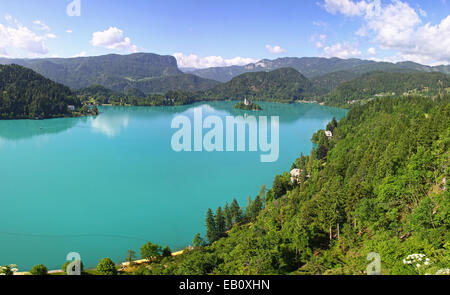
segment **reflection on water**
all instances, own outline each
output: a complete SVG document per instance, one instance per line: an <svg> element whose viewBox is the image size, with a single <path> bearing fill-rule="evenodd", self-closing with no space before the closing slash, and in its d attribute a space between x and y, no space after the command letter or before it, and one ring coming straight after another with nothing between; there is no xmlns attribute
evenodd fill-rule
<svg viewBox="0 0 450 295"><path fill-rule="evenodd" d="M90 125L93 131L97 133L101 133L111 138L117 136L120 132L128 127L129 121L129 115L123 112L119 113L115 112L106 112L108 113L103 113L96 117L90 119Z"/></svg>
<svg viewBox="0 0 450 295"><path fill-rule="evenodd" d="M345 110L313 104L299 103L287 104L264 102L256 102L264 109L261 111L250 111L235 109L233 105L237 102L221 101L215 101L211 102L202 102L187 106L173 107L165 111L181 113L188 115L193 114L195 108L202 108L205 116L211 114L228 116L226 115L237 116L268 116L279 116L280 124L287 124L299 121L298 120L323 118L324 124L328 123L330 113L337 117L342 117L342 114L347 112Z"/></svg>
<svg viewBox="0 0 450 295"><path fill-rule="evenodd" d="M82 118L66 118L46 120L0 120L0 142L8 140L11 141L16 141L28 139L39 136L53 134L57 134L68 130L72 128L81 122L86 122L88 118L84 117Z"/></svg>
<svg viewBox="0 0 450 295"><path fill-rule="evenodd" d="M328 122L329 116L324 114L323 110L327 109L327 114L332 113L337 117L341 116L343 110L332 108L323 107L313 104L292 105L258 102L262 107L264 111L252 112L234 109L234 103L219 101L214 102L202 102L191 105L171 107L99 107L101 114L96 117L67 118L44 120L0 120L0 145L5 141L16 141L28 139L38 136L56 134L70 130L76 126L85 124L95 132L105 135L110 138L117 136L129 126L130 118L149 118L154 119L170 115L182 114L191 116L196 108L202 108L204 116L212 114L223 116L231 115L232 116L280 116L280 123L283 124L295 122L299 120L312 118L315 119L322 118L324 125Z"/></svg>

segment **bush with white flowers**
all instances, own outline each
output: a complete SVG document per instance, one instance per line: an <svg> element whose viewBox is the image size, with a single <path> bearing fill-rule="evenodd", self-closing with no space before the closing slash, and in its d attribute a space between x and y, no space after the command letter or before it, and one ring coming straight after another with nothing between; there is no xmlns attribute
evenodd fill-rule
<svg viewBox="0 0 450 295"><path fill-rule="evenodd" d="M446 269L441 269L436 272L436 275L450 275L450 268L444 268Z"/></svg>
<svg viewBox="0 0 450 295"><path fill-rule="evenodd" d="M407 258L403 260L403 264L408 265L414 265L416 266L419 271L421 267L425 266L429 266L431 263L430 259L425 256L427 255L423 254L412 254L407 257Z"/></svg>
<svg viewBox="0 0 450 295"><path fill-rule="evenodd" d="M411 254L405 259L403 259L403 264L405 265L409 265L414 268L414 270L418 272L418 274L433 275L450 275L450 269L448 268L439 269L439 263L433 266L431 266L432 262L429 258L427 258L425 254ZM441 266L442 268L442 263Z"/></svg>
<svg viewBox="0 0 450 295"><path fill-rule="evenodd" d="M14 275L18 270L17 265L13 264L5 266L0 266L0 275Z"/></svg>

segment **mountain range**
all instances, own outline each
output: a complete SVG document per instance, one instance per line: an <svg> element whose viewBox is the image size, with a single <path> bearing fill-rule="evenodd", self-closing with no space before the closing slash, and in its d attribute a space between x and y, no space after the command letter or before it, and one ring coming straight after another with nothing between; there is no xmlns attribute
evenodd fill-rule
<svg viewBox="0 0 450 295"><path fill-rule="evenodd" d="M182 70L187 73L190 73L208 79L216 80L222 82L228 82L233 78L247 72L272 71L281 68L290 67L297 70L309 79L318 77L329 74L343 71L352 73L354 75L347 75L350 79L365 73L375 71L409 71L432 72L440 72L450 74L450 65L433 66L427 66L412 62L403 62L395 63L370 61L370 60L309 57L296 58L298 57L287 57L274 60L265 59L258 62L242 66L216 67L194 70L190 69Z"/></svg>
<svg viewBox="0 0 450 295"><path fill-rule="evenodd" d="M76 90L84 89L93 85L99 85L118 93L130 94L137 93L141 96L179 90L199 93L212 98L222 95L231 98L240 98L244 95L258 99L264 96L273 100L296 100L302 98L327 95L344 83L353 81L369 73L377 72L422 73L436 73L450 74L450 65L434 66L427 66L412 62L391 63L357 59L349 59L310 57L297 58L293 57L281 58L274 60L265 59L258 62L242 66L218 67L203 69L180 69L177 64L177 60L172 56L165 56L148 53L137 53L128 55L111 54L102 56L66 58L24 59L12 59L0 58L0 64L17 64L31 69L47 78ZM264 73L275 72L268 75Z"/></svg>

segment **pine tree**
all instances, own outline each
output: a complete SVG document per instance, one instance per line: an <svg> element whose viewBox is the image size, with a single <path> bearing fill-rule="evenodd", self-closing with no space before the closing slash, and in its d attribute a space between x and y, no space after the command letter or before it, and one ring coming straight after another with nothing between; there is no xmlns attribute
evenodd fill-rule
<svg viewBox="0 0 450 295"><path fill-rule="evenodd" d="M262 198L260 196L256 196L255 200L254 201L254 209L255 215L258 215L261 210L262 210L264 205L263 202Z"/></svg>
<svg viewBox="0 0 450 295"><path fill-rule="evenodd" d="M324 145L320 145L317 152L317 158L318 160L322 160L322 159L326 158L328 151L327 147Z"/></svg>
<svg viewBox="0 0 450 295"><path fill-rule="evenodd" d="M224 216L225 218L226 230L232 229L231 228L233 224L233 220L230 208L228 204L229 203L226 203L224 209Z"/></svg>
<svg viewBox="0 0 450 295"><path fill-rule="evenodd" d="M126 262L127 262L131 265L132 265L135 258L136 258L136 254L134 250L129 250L127 251Z"/></svg>
<svg viewBox="0 0 450 295"><path fill-rule="evenodd" d="M266 187L264 184L262 185L261 186L258 196L262 199L264 200L266 192Z"/></svg>
<svg viewBox="0 0 450 295"><path fill-rule="evenodd" d="M327 126L327 130L331 131L332 133L336 127L337 129L338 123L335 117L334 116L332 120Z"/></svg>
<svg viewBox="0 0 450 295"><path fill-rule="evenodd" d="M226 230L226 221L221 207L218 207L215 217L216 231L216 238L222 237L224 234Z"/></svg>
<svg viewBox="0 0 450 295"><path fill-rule="evenodd" d="M246 217L251 219L252 211L253 202L251 196L248 197L247 206L245 210L245 215Z"/></svg>
<svg viewBox="0 0 450 295"><path fill-rule="evenodd" d="M216 239L216 226L214 216L211 209L208 209L206 219L206 224L207 230L206 237L209 243L213 243Z"/></svg>
<svg viewBox="0 0 450 295"><path fill-rule="evenodd" d="M204 244L204 242L200 235L200 233L197 233L194 237L192 243L194 248L198 248L203 246Z"/></svg>
<svg viewBox="0 0 450 295"><path fill-rule="evenodd" d="M230 206L230 211L232 218L233 223L237 223L241 221L242 219L242 211L236 199L233 199L233 200Z"/></svg>
<svg viewBox="0 0 450 295"><path fill-rule="evenodd" d="M261 198L259 197L261 196L256 196L255 200L252 201L251 197L249 197L249 201L248 206L246 212L248 218L252 221L256 221L257 217L259 213L262 209L263 207L263 203Z"/></svg>
<svg viewBox="0 0 450 295"><path fill-rule="evenodd" d="M167 245L162 251L162 255L160 256L165 257L170 257L172 256L172 252L170 248Z"/></svg>

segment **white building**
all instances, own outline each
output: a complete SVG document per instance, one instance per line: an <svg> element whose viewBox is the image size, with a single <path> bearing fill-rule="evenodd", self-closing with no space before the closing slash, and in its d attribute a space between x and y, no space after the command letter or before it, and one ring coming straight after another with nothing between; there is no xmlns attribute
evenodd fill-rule
<svg viewBox="0 0 450 295"><path fill-rule="evenodd" d="M325 131L325 135L329 138L332 138L333 137L333 133L330 131Z"/></svg>
<svg viewBox="0 0 450 295"><path fill-rule="evenodd" d="M290 177L292 183L298 183L299 181L300 174L301 170L299 169L292 169L290 173L291 177L291 179Z"/></svg>
<svg viewBox="0 0 450 295"><path fill-rule="evenodd" d="M75 106L73 105L68 105L68 109L71 111L75 111Z"/></svg>

